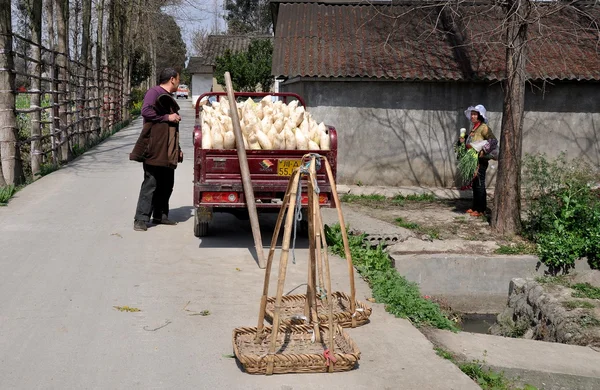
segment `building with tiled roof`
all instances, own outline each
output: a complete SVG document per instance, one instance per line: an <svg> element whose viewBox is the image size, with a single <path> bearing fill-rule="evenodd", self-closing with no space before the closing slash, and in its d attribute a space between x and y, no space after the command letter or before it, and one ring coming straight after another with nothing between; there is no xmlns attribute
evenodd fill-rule
<svg viewBox="0 0 600 390"><path fill-rule="evenodd" d="M228 49L233 53L238 53L247 50L250 44L253 39L273 39L273 36L251 36L247 35L243 36L233 35L209 35L207 38L206 46L201 56L197 57L191 57L187 67L188 71L192 76L192 101L194 105L197 99L201 94L212 91L219 92L223 92L223 87L217 83L213 75L216 58L224 55Z"/></svg>
<svg viewBox="0 0 600 390"><path fill-rule="evenodd" d="M341 182L380 185L413 185L453 187L456 167L452 147L460 128L470 126L462 111L470 105L483 104L488 108L491 128L499 138L502 115L506 51L504 38L503 11L496 2L480 1L451 3L446 1L315 1L271 0L275 34L272 73L283 81L279 89L301 94L314 117L336 127L338 131L338 178ZM527 77L529 81L525 102L523 153L545 152L552 157L564 150L569 157L584 158L596 166L600 166L600 140L597 134L600 121L600 48L598 44L599 6L581 2L578 8L570 7L543 17L545 3L537 2L539 19L528 27ZM493 162L489 174L494 177L497 163Z"/></svg>

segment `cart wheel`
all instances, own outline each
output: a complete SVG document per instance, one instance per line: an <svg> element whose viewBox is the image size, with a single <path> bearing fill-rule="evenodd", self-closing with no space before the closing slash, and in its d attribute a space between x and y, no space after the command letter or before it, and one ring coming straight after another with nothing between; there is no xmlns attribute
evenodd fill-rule
<svg viewBox="0 0 600 390"><path fill-rule="evenodd" d="M194 235L197 237L203 237L207 235L208 233L208 227L209 223L207 222L199 222L197 216L195 217L194 226Z"/></svg>

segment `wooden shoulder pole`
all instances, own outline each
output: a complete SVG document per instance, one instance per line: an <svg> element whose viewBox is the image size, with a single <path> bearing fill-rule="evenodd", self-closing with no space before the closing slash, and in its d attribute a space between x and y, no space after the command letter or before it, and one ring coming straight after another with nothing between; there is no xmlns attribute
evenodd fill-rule
<svg viewBox="0 0 600 390"><path fill-rule="evenodd" d="M232 121L234 134L236 141L236 145L245 197L249 215L258 261L259 268L264 269L266 265L264 257L262 241L258 219L253 189L250 176L246 152L244 145L243 140L234 92L232 86L231 77L229 72L225 72L225 77L227 93L230 106L230 114Z"/></svg>

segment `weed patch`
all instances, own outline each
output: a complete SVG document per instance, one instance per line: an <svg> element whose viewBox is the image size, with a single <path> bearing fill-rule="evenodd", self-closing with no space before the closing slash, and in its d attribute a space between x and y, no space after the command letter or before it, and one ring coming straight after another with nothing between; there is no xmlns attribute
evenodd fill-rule
<svg viewBox="0 0 600 390"><path fill-rule="evenodd" d="M589 302L585 301L564 301L566 302L562 302L563 307L564 307L571 310L579 308L588 309L593 309L595 306Z"/></svg>
<svg viewBox="0 0 600 390"><path fill-rule="evenodd" d="M438 229L434 228L427 227L423 227L417 223L405 221L402 217L395 219L396 225L404 228L415 231L418 233L428 235L432 239L440 239L440 233Z"/></svg>
<svg viewBox="0 0 600 390"><path fill-rule="evenodd" d="M518 243L516 244L502 245L493 252L497 254L508 255L533 254L537 253L536 252L536 248L534 246L523 243Z"/></svg>
<svg viewBox="0 0 600 390"><path fill-rule="evenodd" d="M482 364L478 362L467 363L459 364L458 366L461 370L464 373L476 382L483 390L537 390L537 388L527 384L522 388L514 386L511 381L506 378L503 373L495 372L488 368L484 368Z"/></svg>
<svg viewBox="0 0 600 390"><path fill-rule="evenodd" d="M8 186L1 187L0 190L0 206L6 206L8 202L16 192L16 187L13 185L6 185Z"/></svg>
<svg viewBox="0 0 600 390"><path fill-rule="evenodd" d="M365 247L363 243L364 235L349 235L349 245L353 263L360 274L370 285L376 302L384 303L388 312L398 317L408 319L417 326L428 325L442 329L457 330L456 326L448 317L448 313L444 313L437 304L427 299L422 296L416 283L410 282L399 274L392 266L387 253L380 246L374 249ZM325 233L328 245L332 252L341 257L345 257L340 225L336 224L331 227L325 225Z"/></svg>
<svg viewBox="0 0 600 390"><path fill-rule="evenodd" d="M573 297L578 298L600 299L600 288L595 287L588 283L580 283L569 286L575 290L572 295Z"/></svg>

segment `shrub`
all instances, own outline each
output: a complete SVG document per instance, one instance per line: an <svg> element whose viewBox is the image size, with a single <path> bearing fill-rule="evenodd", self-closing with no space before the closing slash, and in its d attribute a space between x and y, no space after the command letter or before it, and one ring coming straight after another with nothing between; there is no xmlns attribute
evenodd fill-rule
<svg viewBox="0 0 600 390"><path fill-rule="evenodd" d="M553 273L566 272L573 267L576 259L587 256L592 267L599 267L598 252L600 245L600 200L595 192L594 188L600 181L600 175L588 164L579 160L567 161L564 153L554 160L549 160L543 155L527 156L524 160L524 173L523 180L526 199L529 204L527 219L524 224L525 234L537 244L537 252L541 262L547 265Z"/></svg>

